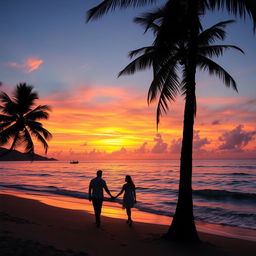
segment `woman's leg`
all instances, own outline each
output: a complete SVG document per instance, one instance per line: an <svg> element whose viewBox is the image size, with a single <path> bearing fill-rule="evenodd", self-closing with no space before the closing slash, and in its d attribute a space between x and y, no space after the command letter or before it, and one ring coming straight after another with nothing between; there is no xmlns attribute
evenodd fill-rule
<svg viewBox="0 0 256 256"><path fill-rule="evenodd" d="M128 217L128 220L131 220L131 208L126 208L126 212Z"/></svg>
<svg viewBox="0 0 256 256"><path fill-rule="evenodd" d="M126 208L126 214L127 212L128 219L127 223L131 226L132 225L131 212L131 208Z"/></svg>

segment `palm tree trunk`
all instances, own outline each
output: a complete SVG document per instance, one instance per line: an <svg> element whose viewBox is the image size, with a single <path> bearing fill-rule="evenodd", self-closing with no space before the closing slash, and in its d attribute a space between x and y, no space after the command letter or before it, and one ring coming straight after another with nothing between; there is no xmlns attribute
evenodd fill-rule
<svg viewBox="0 0 256 256"><path fill-rule="evenodd" d="M180 163L180 177L178 201L172 223L166 235L167 238L181 241L194 242L199 242L200 240L198 236L194 220L193 210L192 187L192 164L193 142L193 135L194 119L196 108L195 82L196 68L197 37L199 31L198 22L198 11L196 2L193 2L189 7L188 18L190 21L191 27L189 28L190 34L190 39L188 47L188 61L186 65L186 94L184 114L183 134Z"/></svg>
<svg viewBox="0 0 256 256"><path fill-rule="evenodd" d="M11 152L14 148L18 138L19 134L20 133L17 133L14 139L10 148L10 149L7 150L0 154L0 157L4 156Z"/></svg>
<svg viewBox="0 0 256 256"><path fill-rule="evenodd" d="M169 238L182 241L196 242L200 240L199 239L196 228L194 220L193 210L192 187L192 158L193 136L194 115L194 111L193 107L195 103L195 83L193 87L187 93L185 105L184 116L183 137L182 144L180 164L180 174L179 193L177 205L174 217L171 225L165 237Z"/></svg>

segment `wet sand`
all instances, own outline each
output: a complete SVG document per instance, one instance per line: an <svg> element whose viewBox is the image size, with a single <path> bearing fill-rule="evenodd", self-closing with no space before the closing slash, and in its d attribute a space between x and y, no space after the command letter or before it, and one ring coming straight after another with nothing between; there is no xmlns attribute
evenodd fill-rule
<svg viewBox="0 0 256 256"><path fill-rule="evenodd" d="M51 206L40 202L36 200L13 196L6 194L0 194L0 215L1 219L0 228L0 234L1 238L0 247L1 255L31 255L35 256L40 255L104 255L171 255L175 256L182 255L205 255L209 256L214 255L248 255L246 256L255 255L256 249L256 242L199 232L202 243L198 245L186 245L165 240L160 237L169 229L167 225L154 224L135 222L131 228L126 224L124 219L120 219L107 217L102 217L102 224L101 228L95 228L94 215L82 210L73 210Z"/></svg>

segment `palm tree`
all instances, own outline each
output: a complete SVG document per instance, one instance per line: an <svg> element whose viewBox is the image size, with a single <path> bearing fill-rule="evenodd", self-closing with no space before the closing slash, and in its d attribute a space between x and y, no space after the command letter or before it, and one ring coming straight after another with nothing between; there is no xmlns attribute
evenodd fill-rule
<svg viewBox="0 0 256 256"><path fill-rule="evenodd" d="M36 98L38 100L38 93L33 91L33 86L29 85L25 83L19 83L15 89L14 94L12 98L5 93L1 91L0 97L0 101L2 104L0 107L2 114L0 114L0 145L11 143L9 150L1 154L2 156L12 151L15 147L20 145L24 145L25 149L25 153L34 154L34 144L31 136L35 137L40 143L42 143L46 153L47 153L48 145L46 140L50 139L52 137L51 133L44 128L43 127L42 123L37 120L48 119L49 115L50 107L47 105L39 105L34 107Z"/></svg>
<svg viewBox="0 0 256 256"><path fill-rule="evenodd" d="M187 57L184 66L183 86L185 94L185 103L182 145L180 163L180 174L179 197L175 215L167 236L181 240L197 241L198 238L193 219L192 204L192 157L193 135L194 118L196 109L195 80L198 63L197 55L198 53L198 44L200 28L200 21L199 16L205 14L206 10L221 9L225 8L227 12L242 17L249 16L253 20L255 32L256 28L256 4L255 0L193 0L169 0L166 4L166 12L162 19L160 30L154 44L159 49L174 49L177 44L185 39L187 43ZM105 0L102 3L88 11L88 16L87 21L98 18L110 11L119 8L126 8L130 6L136 7L157 2L156 0ZM176 89L176 74L174 71L172 75L168 77L174 86L173 91L165 92L168 96L161 102L167 107L167 100L171 100ZM161 53L166 52L170 53L172 51L160 51L160 56L152 64L154 72L164 62L165 58ZM209 66L202 63L201 68L208 68L210 72L213 72L213 65ZM156 73L162 74L166 73L164 68L160 68L160 72ZM169 63L173 68L175 72L175 63ZM208 64L214 64L209 61ZM164 64L163 67L168 67ZM163 85L159 84L159 87Z"/></svg>
<svg viewBox="0 0 256 256"><path fill-rule="evenodd" d="M187 106L189 88L187 88L188 84L186 81L188 70L188 49L189 43L185 40L179 42L171 48L165 47L160 47L156 45L145 47L132 51L129 55L131 58L137 55L140 55L120 72L119 76L127 74L132 74L139 70L145 69L149 67L153 67L154 77L149 89L148 98L149 103L158 98L156 120L158 126L162 113L168 111L168 101L174 101L179 92L183 93L186 97L186 104ZM236 81L221 67L209 58L213 57L217 57L222 55L224 51L231 48L243 52L241 49L233 45L211 45L218 39L224 40L226 35L224 29L226 25L235 21L229 20L217 24L203 31L200 24L201 33L198 36L198 43L196 55L197 67L202 70L208 70L210 74L214 74L223 80L226 86L230 86L237 91ZM171 226L166 236L183 239L192 239L197 240L198 238L194 222L193 212L192 189L191 181L192 173L181 173L180 182L178 202L174 218ZM156 35L161 29L161 25L153 22L154 18L162 20L161 14L165 13L163 9L159 9L156 13L146 13L142 18L136 18L135 21L144 25L147 31L150 27ZM193 111L193 117L196 112L196 97L190 104L190 111ZM180 82L177 70L181 70L182 75L182 79ZM183 130L186 131L185 122ZM188 237L183 237L185 233ZM184 119L188 117L185 115Z"/></svg>

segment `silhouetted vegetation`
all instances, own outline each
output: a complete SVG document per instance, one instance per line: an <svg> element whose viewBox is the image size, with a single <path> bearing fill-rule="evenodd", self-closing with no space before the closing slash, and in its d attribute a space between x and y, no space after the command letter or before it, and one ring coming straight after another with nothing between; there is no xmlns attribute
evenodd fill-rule
<svg viewBox="0 0 256 256"><path fill-rule="evenodd" d="M159 124L160 118L163 112L167 112L168 108L168 102L175 100L176 96L180 93L185 96L185 105L183 135L183 140L189 137L186 125L190 127L192 126L191 122L196 113L196 102L195 91L190 92L190 84L187 79L189 74L188 57L188 48L189 42L187 37L179 41L171 47L164 41L160 43L158 38L158 34L161 30L162 14L166 13L164 9L160 9L153 13L148 13L134 20L144 25L146 29L152 29L156 36L155 43L151 46L138 49L131 52L130 57L141 54L121 71L118 75L132 74L136 71L150 67L153 67L153 80L149 88L148 99L148 103L158 99L157 110L157 125ZM213 73L223 80L226 86L231 86L237 91L236 83L226 70L210 59L213 57L218 57L223 54L224 50L231 48L244 52L235 45L212 45L218 39L224 40L225 36L225 31L223 30L227 24L234 22L229 20L217 24L203 31L200 23L200 32L198 36L196 58L196 65L198 69L207 70L211 76ZM189 177L184 172L180 182L178 201L176 212L173 221L173 223L168 233L168 236L175 232L175 237L180 237L185 240L184 233L188 234L188 229L194 233L188 235L197 239L196 228L194 223L192 193L192 189L191 180L193 176ZM184 141L182 148L183 153L187 145ZM152 21L152 17L156 17L155 23ZM181 166L186 165L186 163L181 163ZM175 225L178 225L174 232Z"/></svg>
<svg viewBox="0 0 256 256"><path fill-rule="evenodd" d="M131 53L131 57L139 53L141 60L137 63L133 62L126 70L120 73L132 73L139 69L153 66L154 78L150 87L148 100L152 102L157 96L156 92L160 93L157 111L157 125L162 112L168 110L168 101L172 101L181 90L185 97L185 102L183 134L180 164L180 173L179 196L176 211L170 228L166 237L178 240L189 241L199 241L194 222L192 198L192 157L193 135L194 118L196 113L196 68L208 69L209 73L218 75L224 82L227 86L231 86L236 90L236 85L234 81L226 71L215 63L210 60L211 57L222 55L223 50L230 47L221 47L209 48L210 38L203 42L206 51L200 52L200 40L201 30L200 16L205 14L206 10L225 9L230 13L243 17L247 15L253 19L255 30L256 26L256 2L253 0L232 0L228 1L222 0L169 0L161 11L155 12L149 15L151 22L147 19L148 28L153 27L157 28L153 49L140 49ZM118 8L127 8L129 5L134 7L152 3L158 1L150 0L107 0L88 11L88 20L97 19L111 10ZM179 81L177 73L177 65L182 65L182 81ZM213 39L222 39L218 33L214 35L210 33ZM176 59L173 57L178 55L179 51L182 55ZM154 22L158 20L158 25ZM147 60L142 58L147 56Z"/></svg>
<svg viewBox="0 0 256 256"><path fill-rule="evenodd" d="M45 150L45 153L47 153L48 146L47 141L52 137L51 133L44 128L42 124L39 120L43 120L48 119L49 115L50 107L47 105L39 105L34 108L35 102L38 98L37 92L33 91L33 86L29 85L25 83L21 83L17 85L12 97L8 96L5 92L0 92L0 103L1 101L0 109L2 113L0 116L0 145L2 146L7 144L11 145L8 151L4 151L0 156L5 155L11 151L17 146L24 146L25 152L29 154L34 155L34 144L32 138L32 136L36 138L43 146Z"/></svg>

